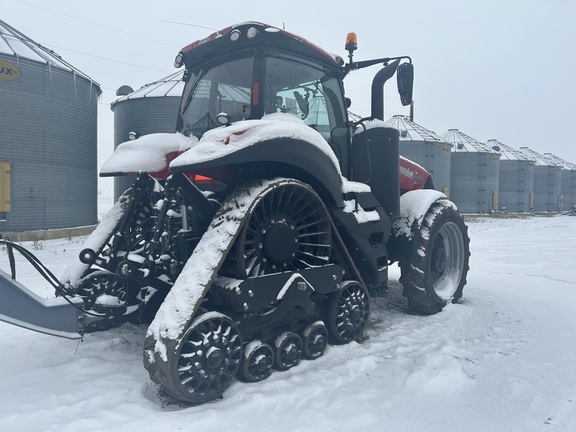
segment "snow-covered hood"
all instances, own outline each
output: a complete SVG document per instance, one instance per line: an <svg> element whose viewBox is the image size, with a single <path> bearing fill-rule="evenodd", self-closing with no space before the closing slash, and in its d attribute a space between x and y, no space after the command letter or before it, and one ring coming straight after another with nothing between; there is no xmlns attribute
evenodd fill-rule
<svg viewBox="0 0 576 432"><path fill-rule="evenodd" d="M160 172L166 168L170 160L169 155L175 155L188 149L199 140L195 137L188 137L180 133L156 133L143 136L135 140L125 142L120 144L115 151L104 163L101 169L100 174L105 176L110 175L115 175L123 173L136 173L141 171L145 171L151 173Z"/></svg>
<svg viewBox="0 0 576 432"><path fill-rule="evenodd" d="M264 141L281 138L291 138L306 141L320 149L330 158L339 174L341 174L338 161L333 151L323 137L316 131L307 125L299 118L290 114L279 113L267 115L259 120L247 120L238 122L227 127L220 127L206 132L200 141L170 163L170 168L180 168L213 160L229 155L250 146Z"/></svg>

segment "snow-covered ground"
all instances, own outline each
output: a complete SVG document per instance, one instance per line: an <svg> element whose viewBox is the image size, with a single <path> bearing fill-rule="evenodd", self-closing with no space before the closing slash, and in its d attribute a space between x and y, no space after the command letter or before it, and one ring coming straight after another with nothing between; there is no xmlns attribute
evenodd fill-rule
<svg viewBox="0 0 576 432"><path fill-rule="evenodd" d="M575 431L576 423L576 217L561 216L518 219L480 218L469 223L472 255L471 268L462 301L431 317L407 313L397 280L398 272L394 269L389 297L374 299L366 342L330 347L321 359L305 362L286 372L276 372L264 382L249 384L235 382L218 401L194 407L165 404L142 366L142 345L146 328L131 325L85 336L83 343L42 335L0 323L0 431L78 432L101 431L143 432L148 431L338 431L519 431ZM81 248L81 238L26 243L58 276ZM43 293L31 272L20 265L19 280ZM6 255L0 252L0 267L7 269Z"/></svg>

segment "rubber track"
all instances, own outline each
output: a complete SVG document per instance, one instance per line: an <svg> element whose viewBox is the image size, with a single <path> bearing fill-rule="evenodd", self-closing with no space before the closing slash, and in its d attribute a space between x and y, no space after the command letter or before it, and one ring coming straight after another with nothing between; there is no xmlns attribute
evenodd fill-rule
<svg viewBox="0 0 576 432"><path fill-rule="evenodd" d="M269 188L295 183L305 186L314 192L311 187L296 180L281 178L277 179L250 183L232 192L223 203L183 270L158 312L148 331L144 345L144 366L148 370L151 380L163 386L167 392L178 399L186 400L175 366L173 356L178 350L182 339L219 270L224 262L243 226L249 218L254 208ZM335 238L335 245L340 251L344 260L356 279L363 284L362 278L351 257L327 209L326 214L330 221ZM208 249L214 251L214 255L207 257L200 253Z"/></svg>
<svg viewBox="0 0 576 432"><path fill-rule="evenodd" d="M175 372L172 368L172 357L178 350L181 339L195 315L203 298L211 287L212 283L234 243L243 225L248 219L254 206L260 201L263 192L270 188L293 182L288 179L276 179L250 183L232 192L226 199L210 224L158 312L147 333L144 346L144 365L153 381L162 385L172 395L178 397L181 391L181 385ZM212 251L210 256L200 253L204 251ZM187 300L184 304L181 299Z"/></svg>

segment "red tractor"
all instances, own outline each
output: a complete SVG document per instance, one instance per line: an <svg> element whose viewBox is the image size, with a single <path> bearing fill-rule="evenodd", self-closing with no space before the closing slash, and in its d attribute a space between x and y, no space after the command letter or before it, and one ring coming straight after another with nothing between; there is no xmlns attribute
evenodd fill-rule
<svg viewBox="0 0 576 432"><path fill-rule="evenodd" d="M370 297L386 287L389 264L399 262L402 286L410 308L432 315L461 297L470 261L467 228L455 205L433 187L431 177L423 168L399 156L399 132L383 124L383 84L395 74L402 103L407 106L412 100L413 66L409 56L354 62L355 34L347 40L348 62L286 31L260 23L244 23L227 28L181 49L174 65L185 68L183 93L175 134L152 134L121 144L101 169L101 176L137 174L137 178L87 240L78 263L70 266L61 284L54 283L61 295L73 304L59 304L79 332L102 329L128 320L149 323L144 350L144 364L152 379L178 400L198 404L219 397L235 377L250 382L266 379L274 369L285 370L296 365L301 358L314 359L322 355L328 343L343 344L360 338L369 319ZM378 64L383 65L372 82L372 116L351 122L342 81L351 71ZM47 305L32 317L28 300L16 311L0 311L4 320L60 335L72 328ZM14 296L21 296L25 289L4 274L0 281Z"/></svg>

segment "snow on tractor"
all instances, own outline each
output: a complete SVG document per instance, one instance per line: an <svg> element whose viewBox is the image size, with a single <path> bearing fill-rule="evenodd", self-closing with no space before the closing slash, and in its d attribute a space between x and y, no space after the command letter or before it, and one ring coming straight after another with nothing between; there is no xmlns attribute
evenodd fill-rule
<svg viewBox="0 0 576 432"><path fill-rule="evenodd" d="M350 33L345 47L349 53L347 62L288 32L260 23L245 23L227 28L182 48L174 64L185 67L185 84L175 134L152 134L121 144L100 170L103 176L137 174L136 180L87 239L78 262L70 266L60 282L27 251L6 239L14 277L13 250L21 251L55 286L60 296L51 300L38 298L6 273L0 273L0 319L39 331L68 337L130 321L149 323L144 349L144 364L152 380L177 400L199 404L219 397L235 378L252 383L267 378L273 369L287 370L303 359L322 357L327 344L344 344L361 338L370 315L370 297L386 287L389 264L399 262L403 292L411 308L428 315L461 298L468 270L469 240L462 216L445 195L434 190L429 172L399 155L399 132L383 123L384 83L395 74L402 105L412 101L413 66L408 56L354 62L355 35ZM344 95L343 80L351 71L378 64L383 65L372 82L372 116L351 122L347 112L349 101Z"/></svg>

